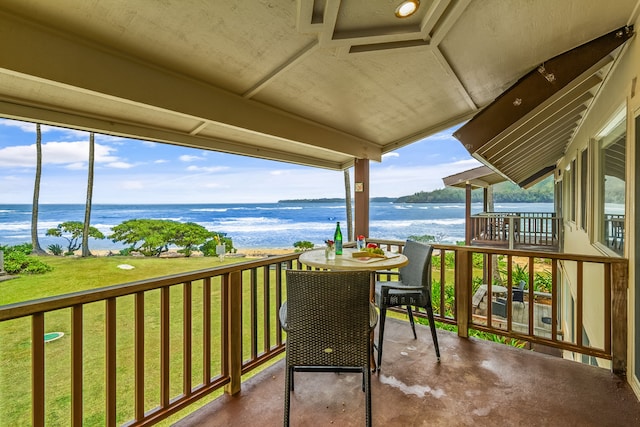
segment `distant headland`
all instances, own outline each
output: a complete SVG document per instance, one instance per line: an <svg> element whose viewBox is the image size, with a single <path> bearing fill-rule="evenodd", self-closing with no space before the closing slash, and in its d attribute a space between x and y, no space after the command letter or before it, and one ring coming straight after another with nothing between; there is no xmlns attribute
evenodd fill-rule
<svg viewBox="0 0 640 427"><path fill-rule="evenodd" d="M551 176L528 189L523 189L515 184L508 182L499 183L493 186L493 198L495 202L526 203L552 203L554 200L554 184L553 177ZM447 188L438 189L431 191L421 191L411 195L396 197L371 197L370 202L403 203L465 203L465 190L460 188L446 187ZM280 200L279 203L331 203L344 202L345 198L321 198L319 199L292 199ZM483 197L483 192L475 189L472 193L472 202L481 202Z"/></svg>

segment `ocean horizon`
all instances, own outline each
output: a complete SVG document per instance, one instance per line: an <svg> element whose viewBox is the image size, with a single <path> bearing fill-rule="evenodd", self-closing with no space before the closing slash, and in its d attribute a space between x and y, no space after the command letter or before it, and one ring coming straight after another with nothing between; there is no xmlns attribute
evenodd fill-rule
<svg viewBox="0 0 640 427"><path fill-rule="evenodd" d="M316 245L323 245L324 241L333 237L336 222L340 222L346 240L346 210L344 202L279 202L271 203L213 204L150 204L130 205L96 204L92 205L91 224L107 236L111 234L111 228L128 219L161 219L197 223L212 231L226 233L238 250L259 248L292 249L295 242L303 240L310 241ZM404 240L410 236L433 235L443 243L453 243L464 240L465 203L409 203L371 202L370 207L370 234L371 238ZM31 242L31 204L0 205L0 245L12 245ZM58 244L64 248L68 242L63 238L46 236L46 231L65 221L84 221L84 204L40 204L38 218L38 236L41 246L45 249L52 244ZM495 211L524 212L553 212L553 203L496 203ZM126 246L108 239L100 240L90 239L89 249L119 251ZM472 203L472 214L482 212L482 203Z"/></svg>

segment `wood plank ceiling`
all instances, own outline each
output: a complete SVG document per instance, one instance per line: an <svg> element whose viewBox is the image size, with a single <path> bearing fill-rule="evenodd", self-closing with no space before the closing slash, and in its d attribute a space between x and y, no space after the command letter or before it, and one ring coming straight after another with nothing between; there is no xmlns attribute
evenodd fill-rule
<svg viewBox="0 0 640 427"><path fill-rule="evenodd" d="M616 0L615 7L600 0L481 0L421 0L417 14L401 20L393 14L400 0L245 0L241 1L119 0L2 0L0 10L0 116L198 148L340 170L351 166L356 158L380 161L384 154L469 120L522 77L547 61L627 24L640 0ZM562 109L555 103L557 114L578 115L607 71L605 64L574 88ZM568 120L553 126L544 126L547 133L564 141L573 133ZM495 168L506 170L505 175L518 182L528 177L510 169L515 160L507 158ZM542 135L540 124L535 132Z"/></svg>

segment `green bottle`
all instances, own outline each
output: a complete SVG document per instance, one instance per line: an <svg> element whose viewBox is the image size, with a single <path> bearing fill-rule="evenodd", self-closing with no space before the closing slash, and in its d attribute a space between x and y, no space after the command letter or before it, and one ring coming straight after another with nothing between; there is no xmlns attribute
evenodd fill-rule
<svg viewBox="0 0 640 427"><path fill-rule="evenodd" d="M337 222L336 228L334 236L335 247L335 251L336 255L342 255L343 251L343 245L342 234L340 228L340 222Z"/></svg>

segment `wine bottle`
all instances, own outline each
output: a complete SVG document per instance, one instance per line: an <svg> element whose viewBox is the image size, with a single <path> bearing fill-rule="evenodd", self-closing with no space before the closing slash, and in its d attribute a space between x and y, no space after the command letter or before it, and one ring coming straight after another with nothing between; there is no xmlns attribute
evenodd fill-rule
<svg viewBox="0 0 640 427"><path fill-rule="evenodd" d="M342 255L343 251L343 244L342 235L340 227L340 222L337 222L336 227L335 234L334 232L335 251L336 255Z"/></svg>

